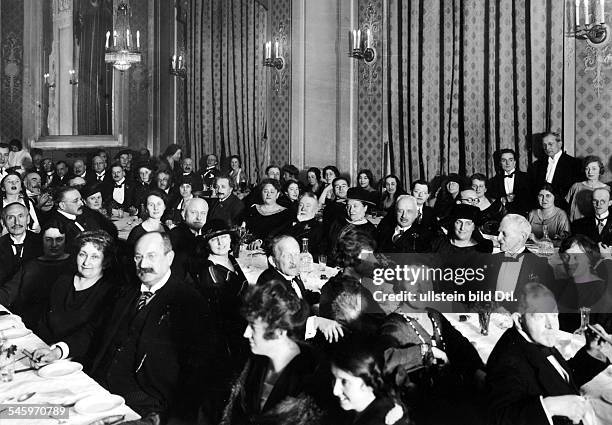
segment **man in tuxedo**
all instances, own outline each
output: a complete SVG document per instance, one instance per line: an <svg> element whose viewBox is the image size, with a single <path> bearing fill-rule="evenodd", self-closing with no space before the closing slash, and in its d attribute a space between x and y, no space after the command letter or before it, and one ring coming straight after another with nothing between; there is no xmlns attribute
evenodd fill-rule
<svg viewBox="0 0 612 425"><path fill-rule="evenodd" d="M300 251L299 244L293 237L285 235L280 235L273 238L268 245L266 251L268 258L269 268L262 273L257 280L257 284L261 284L273 280L278 280L297 294L300 299L304 299L311 307L318 303L320 294L305 288L304 284L299 275ZM332 320L313 315L309 317L306 324L305 335L307 339L315 336L317 330L321 331L324 336L329 340L338 340L343 334L342 327L336 322Z"/></svg>
<svg viewBox="0 0 612 425"><path fill-rule="evenodd" d="M426 228L433 233L437 233L439 230L439 224L432 207L425 205L429 198L430 189L428 181L422 180L415 180L411 186L411 193L415 198L417 202L417 215L416 222Z"/></svg>
<svg viewBox="0 0 612 425"><path fill-rule="evenodd" d="M533 205L535 199L533 193L530 180L528 174L517 169L516 164L516 154L514 150L510 149L502 149L499 151L500 157L500 167L502 172L495 175L489 182L488 192L494 199L500 199L505 206L508 212L517 214L526 215Z"/></svg>
<svg viewBox="0 0 612 425"><path fill-rule="evenodd" d="M282 235L286 235L291 236L299 241L306 237L309 242L308 247L309 252L313 255L313 259L316 261L320 253L325 253L324 238L322 230L322 225L315 217L319 207L318 198L312 192L306 192L300 198L296 217L288 224L272 234L271 236Z"/></svg>
<svg viewBox="0 0 612 425"><path fill-rule="evenodd" d="M564 152L563 151L563 142L559 134L550 132L545 134L542 140L542 145L546 157L538 160L532 164L529 170L530 178L530 182L535 185L536 191L546 182L550 183L556 190L560 197L560 200L564 200L571 186L582 179L584 179L584 175L580 161Z"/></svg>
<svg viewBox="0 0 612 425"><path fill-rule="evenodd" d="M87 170L87 168L83 160L79 159L78 159L74 161L73 166L73 172L74 176L72 177L79 177L83 178L86 182L88 181Z"/></svg>
<svg viewBox="0 0 612 425"><path fill-rule="evenodd" d="M8 233L0 238L0 258L2 262L0 269L0 284L7 282L18 270L23 263L42 254L42 242L39 235L28 230L27 229L30 222L30 216L27 208L22 204L17 201L8 205L2 209L2 222Z"/></svg>
<svg viewBox="0 0 612 425"><path fill-rule="evenodd" d="M326 200L323 212L323 228L324 234L328 235L331 227L335 221L346 220L347 216L346 210L347 202L347 197L349 186L349 181L343 177L337 177L332 182L332 186L334 194L334 200Z"/></svg>
<svg viewBox="0 0 612 425"><path fill-rule="evenodd" d="M125 174L125 170L120 163L115 163L110 168L112 179L112 183L105 184L103 191L103 200L106 205L113 209L120 209L134 214L136 211L134 207L134 186L133 182L126 179Z"/></svg>
<svg viewBox="0 0 612 425"><path fill-rule="evenodd" d="M37 205L41 193L42 179L39 173L35 171L30 171L25 174L24 180L24 184L26 188L26 194L29 199L33 201L35 205Z"/></svg>
<svg viewBox="0 0 612 425"><path fill-rule="evenodd" d="M209 154L206 158L206 168L199 171L199 172L203 186L203 190L211 190L215 183L215 179L220 172L217 167L218 163L217 156L213 154Z"/></svg>
<svg viewBox="0 0 612 425"><path fill-rule="evenodd" d="M171 172L164 170L159 170L155 176L154 182L154 186L165 193L168 197L167 205L172 205L176 202L180 195L178 192L177 188L174 187L174 183L172 177Z"/></svg>
<svg viewBox="0 0 612 425"><path fill-rule="evenodd" d="M88 182L89 186L94 183L102 183L109 182L111 179L110 173L106 173L106 163L105 159L101 156L94 156L92 160L93 170L94 168L94 173L90 174Z"/></svg>
<svg viewBox="0 0 612 425"><path fill-rule="evenodd" d="M553 273L546 258L537 256L526 249L525 244L531 233L531 226L525 217L517 214L507 214L500 223L498 239L501 252L491 257L491 263L488 267L488 275L490 279L490 288L507 294L511 293L518 294L528 282L539 282L549 287L553 284ZM516 310L516 303L512 301L503 302L503 307L510 311Z"/></svg>
<svg viewBox="0 0 612 425"><path fill-rule="evenodd" d="M377 246L379 252L394 253L400 253L431 252L431 243L434 236L424 225L416 222L418 211L417 201L415 197L411 195L400 195L397 199L395 207L395 220L390 221L381 222L378 229Z"/></svg>
<svg viewBox="0 0 612 425"><path fill-rule="evenodd" d="M9 150L10 152L9 146L5 143L0 143L0 180L5 177L7 173L8 164Z"/></svg>
<svg viewBox="0 0 612 425"><path fill-rule="evenodd" d="M607 367L609 361L601 349L605 342L595 333L587 332L587 344L577 352L574 357L567 362L556 348L559 328L556 303L552 294L543 284L529 282L518 296L518 312L512 315L514 326L506 331L498 341L487 362L487 383L489 398L489 423L500 425L546 425L577 424L583 419L587 409L587 400L580 395L579 388ZM601 325L595 325L605 336L606 334Z"/></svg>
<svg viewBox="0 0 612 425"><path fill-rule="evenodd" d="M572 233L585 235L595 242L600 242L606 245L612 245L612 220L609 219L609 209L612 204L610 197L610 190L606 188L596 188L592 194L592 203L594 208L595 216L584 217L574 221L571 225Z"/></svg>
<svg viewBox="0 0 612 425"><path fill-rule="evenodd" d="M70 178L68 165L65 161L61 160L56 163L55 168L55 175L50 183L50 187L55 187L68 186Z"/></svg>
<svg viewBox="0 0 612 425"><path fill-rule="evenodd" d="M209 219L220 219L224 221L230 226L239 224L244 208L244 203L237 196L233 194L234 182L226 175L217 175L214 186L218 198L211 200L212 204L208 215Z"/></svg>
<svg viewBox="0 0 612 425"><path fill-rule="evenodd" d="M100 338L97 354L92 365L91 376L112 393L121 395L129 406L151 423L159 423L176 416L193 420L202 383L202 367L208 360L204 349L203 302L198 292L170 271L174 256L169 234L152 232L144 235L136 242L134 258L138 280L123 287L119 293L106 328Z"/></svg>
<svg viewBox="0 0 612 425"><path fill-rule="evenodd" d="M134 178L132 167L131 158L132 160L132 155L131 150L125 149L118 152L115 156L115 161L119 163L123 167L125 176L129 180L133 180Z"/></svg>
<svg viewBox="0 0 612 425"><path fill-rule="evenodd" d="M191 183L193 192L201 191L203 190L202 179L194 170L192 158L184 158L181 162L182 174L183 178L188 177L191 179Z"/></svg>
<svg viewBox="0 0 612 425"><path fill-rule="evenodd" d="M205 199L197 198L193 198L187 201L182 211L182 215L183 221L170 231L170 236L175 254L175 259L173 263L172 269L178 273L178 276L184 277L186 272L189 259L196 255L197 237L202 235L203 229L207 222L208 204Z"/></svg>

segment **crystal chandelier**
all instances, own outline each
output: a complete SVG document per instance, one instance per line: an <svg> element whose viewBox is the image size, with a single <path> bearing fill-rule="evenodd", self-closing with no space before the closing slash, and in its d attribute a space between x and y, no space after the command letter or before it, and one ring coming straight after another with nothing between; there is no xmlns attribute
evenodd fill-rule
<svg viewBox="0 0 612 425"><path fill-rule="evenodd" d="M134 33L131 29L130 24L131 10L129 6L129 0L120 0L117 9L114 14L114 27L113 32L107 31L106 36L106 46L105 62L110 63L117 69L122 72L130 68L132 64L141 62L140 43L140 31L136 31L135 36L135 44L133 38Z"/></svg>

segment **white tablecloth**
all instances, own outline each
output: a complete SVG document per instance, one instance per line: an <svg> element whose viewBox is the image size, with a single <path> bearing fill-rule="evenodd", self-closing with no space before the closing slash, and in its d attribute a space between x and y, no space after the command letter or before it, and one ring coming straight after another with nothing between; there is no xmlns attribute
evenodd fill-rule
<svg viewBox="0 0 612 425"><path fill-rule="evenodd" d="M82 371L64 377L52 378L42 378L33 370L15 374L12 382L0 382L0 404L7 398L13 396L17 397L30 392L36 392L32 397L20 403L13 401L6 401L7 404L16 404L26 406L30 404L47 404L70 403L89 395L98 394L108 394L108 391ZM98 419L116 415L125 415L125 420L139 419L141 417L127 406L124 405L102 413L85 415L77 413L72 406L69 410L69 418L65 422L51 417L44 419L0 419L0 425L47 425L51 424L86 425ZM31 334L18 338L10 339L7 343L17 345L17 358L24 357L20 349L25 349L31 352L38 348L48 347L36 334ZM15 363L15 370L23 369L30 366L28 358ZM1 305L0 310L6 310Z"/></svg>
<svg viewBox="0 0 612 425"><path fill-rule="evenodd" d="M128 236L132 229L142 222L137 216L129 216L126 212L122 218L111 217L111 219L118 231L118 236L120 239L127 240Z"/></svg>

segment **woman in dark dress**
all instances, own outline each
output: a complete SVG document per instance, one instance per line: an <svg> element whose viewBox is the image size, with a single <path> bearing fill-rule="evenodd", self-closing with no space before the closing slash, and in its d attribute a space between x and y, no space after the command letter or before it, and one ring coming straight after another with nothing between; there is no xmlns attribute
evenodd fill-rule
<svg viewBox="0 0 612 425"><path fill-rule="evenodd" d="M388 175L383 179L384 191L379 202L379 210L390 212L394 209L397 198L401 195L406 194L398 177L394 175Z"/></svg>
<svg viewBox="0 0 612 425"><path fill-rule="evenodd" d="M309 315L309 309L307 303L299 298L294 291L278 281L273 280L251 287L243 303L243 314L248 323L244 336L249 341L252 354L233 388L221 422L222 425L234 425L270 423L280 424L295 423L314 425L318 423L317 407L313 397L314 389L314 374L318 363L310 348L298 340Z"/></svg>
<svg viewBox="0 0 612 425"><path fill-rule="evenodd" d="M77 273L60 276L53 286L47 311L44 315L37 330L37 334L48 344L53 344L50 349L46 348L37 349L34 354L35 358L43 361L50 362L69 356L87 366L91 362L94 353L90 353L91 343L97 331L103 327L113 294L113 290L117 282L109 266L115 261L113 240L105 231L83 231L74 242L78 250L76 256Z"/></svg>
<svg viewBox="0 0 612 425"><path fill-rule="evenodd" d="M434 212L441 224L446 224L453 207L456 203L456 200L459 195L460 191L468 185L466 178L457 174L451 172L447 177L443 178L440 187L436 193L434 207Z"/></svg>
<svg viewBox="0 0 612 425"><path fill-rule="evenodd" d="M248 282L236 260L231 253L232 246L238 243L237 234L223 220L213 219L207 225L207 230L199 242L198 257L206 259L194 265L192 275L195 287L202 295L206 303L206 318L215 346L215 363L210 366L209 383L203 411L210 423L218 423L229 395L231 382L243 368L249 353L249 346L243 335L247 323L241 315L242 297L248 289Z"/></svg>
<svg viewBox="0 0 612 425"><path fill-rule="evenodd" d="M97 223L98 227L110 234L112 238L116 240L118 236L118 232L116 227L113 223L107 216L106 212L102 207L102 187L99 183L84 188L80 191L85 204L83 208L83 215L89 219L88 221Z"/></svg>
<svg viewBox="0 0 612 425"><path fill-rule="evenodd" d="M479 200L476 205L481 211L479 218L480 224L480 229L486 234L497 235L500 222L506 213L505 205L498 199L492 199L486 196L487 186L487 178L482 174L478 173L471 176L471 187L476 193Z"/></svg>
<svg viewBox="0 0 612 425"><path fill-rule="evenodd" d="M300 182L293 180L288 180L283 184L282 189L282 194L278 200L278 204L290 210L291 217L295 217L297 213L298 206L300 197L302 193L302 186Z"/></svg>
<svg viewBox="0 0 612 425"><path fill-rule="evenodd" d="M355 339L351 338L340 343L331 356L331 369L333 376L333 395L337 398L342 409L348 413L334 422L356 425L379 425L383 424L396 425L406 425L410 423L407 410L396 396L392 385L385 380L383 374L384 362L382 353L377 351L377 344L373 341Z"/></svg>
<svg viewBox="0 0 612 425"><path fill-rule="evenodd" d="M385 351L385 373L395 378L402 390L402 399L414 409L414 419L417 424L437 425L450 424L474 425L483 423L480 417L485 410L483 389L486 376L485 367L476 349L460 332L456 330L440 311L449 306L443 302L420 301L418 296L414 301L402 301L394 312L388 315L380 329L380 342ZM421 271L422 278L415 281L402 281L393 287L396 293L424 294L433 291L434 285L427 277L431 275L427 261L413 257L411 267Z"/></svg>
<svg viewBox="0 0 612 425"><path fill-rule="evenodd" d="M319 197L323 189L323 182L321 179L321 170L316 167L310 167L307 172L307 182L306 191L313 193Z"/></svg>
<svg viewBox="0 0 612 425"><path fill-rule="evenodd" d="M284 226L292 219L291 211L279 205L277 201L280 194L280 183L274 179L264 179L259 186L259 190L261 194L262 204L255 204L245 212L244 221L245 221L247 230L251 232L255 241L251 248L257 248L261 247L263 241L271 232Z"/></svg>
<svg viewBox="0 0 612 425"><path fill-rule="evenodd" d="M147 215L143 222L132 229L129 234L127 241L133 246L139 238L146 233L155 231L162 232L169 232L168 228L161 220L166 210L167 202L167 197L165 193L157 189L152 189L146 197L146 209Z"/></svg>

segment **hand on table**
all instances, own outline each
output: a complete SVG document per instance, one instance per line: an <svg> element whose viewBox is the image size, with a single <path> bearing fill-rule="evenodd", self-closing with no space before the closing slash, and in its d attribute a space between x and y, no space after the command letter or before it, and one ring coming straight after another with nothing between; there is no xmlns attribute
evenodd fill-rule
<svg viewBox="0 0 612 425"><path fill-rule="evenodd" d="M565 395L563 396L555 396L543 398L543 403L546 409L551 416L563 416L568 418L575 424L579 424L586 412L587 406L587 400L581 396L573 395Z"/></svg>

